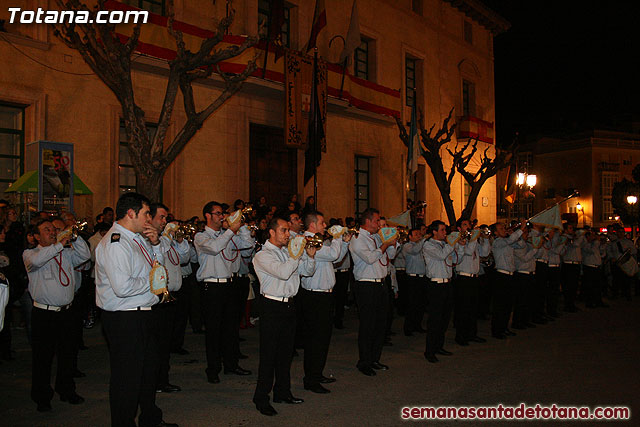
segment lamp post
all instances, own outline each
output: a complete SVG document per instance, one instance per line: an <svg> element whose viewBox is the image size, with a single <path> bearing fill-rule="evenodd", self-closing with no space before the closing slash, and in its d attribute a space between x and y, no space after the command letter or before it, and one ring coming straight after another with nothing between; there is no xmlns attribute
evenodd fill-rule
<svg viewBox="0 0 640 427"><path fill-rule="evenodd" d="M529 190L533 189L537 183L537 176L534 174L528 174L525 168L525 172L521 172L517 174L516 179L516 184L518 187L517 196L518 210L518 214L521 215L520 196L521 191L523 188ZM525 167L526 169L526 162Z"/></svg>
<svg viewBox="0 0 640 427"><path fill-rule="evenodd" d="M626 201L627 199L627 203L631 206L632 218L634 218L635 217L634 212L634 207L638 200L637 196L633 195L628 195ZM632 220L632 238L635 238L635 226Z"/></svg>
<svg viewBox="0 0 640 427"><path fill-rule="evenodd" d="M585 226L585 220L584 211L584 207L578 202L576 206L576 210L582 212L582 228L586 227Z"/></svg>

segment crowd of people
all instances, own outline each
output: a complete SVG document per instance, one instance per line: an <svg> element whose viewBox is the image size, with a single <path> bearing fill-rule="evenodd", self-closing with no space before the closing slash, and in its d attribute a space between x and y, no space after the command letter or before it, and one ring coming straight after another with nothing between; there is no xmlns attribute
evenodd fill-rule
<svg viewBox="0 0 640 427"><path fill-rule="evenodd" d="M206 367L203 378L213 385L221 382L220 373L244 376L253 375L239 363L248 356L241 352L239 329L259 325L259 364L253 402L262 415L277 415L272 403L300 404L304 400L291 394L290 366L297 349L303 349L304 389L326 395L337 378L324 375L333 329L344 329L344 309L353 303L359 316L356 369L368 377L391 368L382 361L384 347L392 344L394 317L403 316L402 333L408 337L425 332L424 357L430 364L453 353L443 345L452 315L457 346L488 342L478 334L477 320L491 318L491 338L503 340L516 335L515 330L548 324L562 312L578 312L576 301L583 300L586 308L607 307L602 298L630 297L634 287L637 294L637 248L619 224L613 224L605 234L566 223L563 229L526 223L480 225L466 217L449 226L438 219L425 225L423 215L413 215L413 226L405 230L388 223L378 210L369 207L356 218L329 218L317 209L312 196L301 207L295 195L283 208L269 205L264 197L251 206L239 199L231 206L213 201L204 205L201 215L180 221L173 216L169 207L133 192L121 195L115 209L107 207L87 229L70 213L37 212L28 225L20 222L15 207L0 202L0 328L0 357L11 361L11 314L15 311L3 307L19 305L32 350L32 398L40 412L50 411L54 393L70 404L84 403L73 380L86 375L77 366L84 328L92 328L99 319L108 344L111 371L109 393L112 426L134 425L137 413L140 426L169 425L155 402L156 394L182 391L169 377L171 353L188 354L184 342L187 325L205 337ZM53 356L58 360L54 387L50 386ZM636 263L636 270L627 268L629 259ZM292 241L303 241L298 252Z"/></svg>

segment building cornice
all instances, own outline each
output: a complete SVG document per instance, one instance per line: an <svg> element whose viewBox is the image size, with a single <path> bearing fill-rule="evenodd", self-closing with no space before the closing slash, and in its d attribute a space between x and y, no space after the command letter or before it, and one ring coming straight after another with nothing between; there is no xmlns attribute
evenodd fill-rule
<svg viewBox="0 0 640 427"><path fill-rule="evenodd" d="M477 0L442 0L450 4L454 7L489 30L494 36L506 32L512 25L505 19L479 1Z"/></svg>

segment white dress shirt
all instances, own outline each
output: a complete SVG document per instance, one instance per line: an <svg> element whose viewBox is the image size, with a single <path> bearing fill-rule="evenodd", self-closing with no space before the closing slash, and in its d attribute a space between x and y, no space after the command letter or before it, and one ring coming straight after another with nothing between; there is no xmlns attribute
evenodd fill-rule
<svg viewBox="0 0 640 427"><path fill-rule="evenodd" d="M254 267L260 283L260 292L265 295L280 298L290 298L297 294L300 283L300 275L312 276L315 270L316 263L314 259L309 257L305 253L297 260L290 258L287 247L279 248L267 241L263 246L261 251L256 254L253 261Z"/></svg>
<svg viewBox="0 0 640 427"><path fill-rule="evenodd" d="M181 264L188 263L190 259L190 246L185 238L180 244L175 240L161 235L161 250L164 255L164 265L168 274L168 290L174 292L180 290L182 285L182 271Z"/></svg>
<svg viewBox="0 0 640 427"><path fill-rule="evenodd" d="M96 305L106 311L117 311L135 309L139 307L150 307L159 301L157 296L151 292L150 287L149 275L151 268L150 257L152 263L154 257L160 264L164 262L161 245L150 246L147 240L139 234L131 231L123 227L116 221L97 246L96 251Z"/></svg>
<svg viewBox="0 0 640 427"><path fill-rule="evenodd" d="M380 249L382 243L378 234L372 234L361 227L358 237L351 239L349 246L349 250L352 256L354 267L353 273L356 281L364 279L382 279L386 277L388 273L388 262L396 256L396 245L389 246L384 254Z"/></svg>
<svg viewBox="0 0 640 427"><path fill-rule="evenodd" d="M74 271L75 267L90 259L90 251L85 241L79 238L68 248L64 248L62 244L58 243L44 247L39 245L32 249L26 249L23 253L23 259L29 280L29 292L34 301L43 304L54 306L63 306L71 303L74 297L76 287Z"/></svg>
<svg viewBox="0 0 640 427"><path fill-rule="evenodd" d="M196 234L194 240L194 245L198 254L199 268L196 275L198 281L203 281L210 278L230 278L232 275L232 263L238 252L233 252L233 245L230 243L234 233L231 229L215 231L207 226L204 231Z"/></svg>
<svg viewBox="0 0 640 427"><path fill-rule="evenodd" d="M348 243L340 238L334 239L330 242L326 242L322 247L316 251L315 256L316 266L314 274L309 277L302 277L301 281L301 285L304 289L311 290L332 290L336 281L333 267L333 263L344 256L348 250ZM304 236L313 236L313 233L305 232Z"/></svg>
<svg viewBox="0 0 640 427"><path fill-rule="evenodd" d="M450 279L452 276L452 266L454 262L452 255L455 249L456 250L460 251L460 246L456 243L453 247L445 241L442 241L431 238L424 243L422 251L425 260L427 276L431 279Z"/></svg>

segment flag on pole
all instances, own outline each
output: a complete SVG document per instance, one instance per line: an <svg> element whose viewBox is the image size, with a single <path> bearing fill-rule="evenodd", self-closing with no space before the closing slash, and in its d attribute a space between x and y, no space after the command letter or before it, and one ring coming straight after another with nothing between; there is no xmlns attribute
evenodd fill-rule
<svg viewBox="0 0 640 427"><path fill-rule="evenodd" d="M318 97L318 76L317 51L314 54L312 88L308 130L308 142L305 157L304 184L306 185L310 178L316 174L316 169L320 164L322 152L322 141L325 137L322 119L322 114Z"/></svg>
<svg viewBox="0 0 640 427"><path fill-rule="evenodd" d="M407 210L402 213L396 216L388 218L387 221L388 224L398 226L403 226L408 228L409 230L411 227L411 219L410 210Z"/></svg>
<svg viewBox="0 0 640 427"><path fill-rule="evenodd" d="M311 50L316 47L317 39L318 35L323 28L327 25L325 4L325 0L316 0L314 15L312 23L310 37L306 49L307 54Z"/></svg>
<svg viewBox="0 0 640 427"><path fill-rule="evenodd" d="M409 137L409 141L407 163L407 167L409 175L410 176L414 175L418 169L418 161L422 154L423 150L422 150L418 131L417 126L417 119L416 106L414 101L412 108L410 128Z"/></svg>
<svg viewBox="0 0 640 427"><path fill-rule="evenodd" d="M340 57L339 63L345 63L350 57L356 49L360 46L361 42L361 36L360 32L357 5L356 0L354 0L352 10L349 26L346 38L344 47Z"/></svg>
<svg viewBox="0 0 640 427"><path fill-rule="evenodd" d="M547 227L553 228L562 229L562 220L560 211L558 203L550 208L543 211L533 217L528 221L535 225L541 225Z"/></svg>

